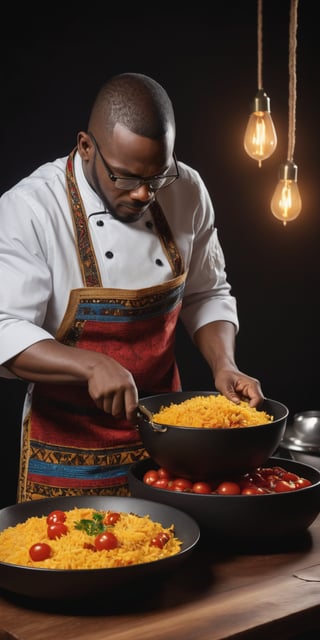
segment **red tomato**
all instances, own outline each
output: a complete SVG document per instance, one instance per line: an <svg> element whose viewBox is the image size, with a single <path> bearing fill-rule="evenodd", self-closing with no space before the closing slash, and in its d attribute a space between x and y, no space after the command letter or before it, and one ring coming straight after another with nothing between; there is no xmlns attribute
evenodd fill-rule
<svg viewBox="0 0 320 640"><path fill-rule="evenodd" d="M269 493L269 490L263 487L259 487L253 484L250 486L244 487L241 491L241 495L256 495Z"/></svg>
<svg viewBox="0 0 320 640"><path fill-rule="evenodd" d="M157 536L162 543L165 544L169 541L170 537L170 534L166 532L161 532L157 534Z"/></svg>
<svg viewBox="0 0 320 640"><path fill-rule="evenodd" d="M50 539L54 539L59 538L63 535L66 535L68 532L68 528L64 523L60 522L56 522L56 523L49 525L47 529L47 534Z"/></svg>
<svg viewBox="0 0 320 640"><path fill-rule="evenodd" d="M105 532L98 534L95 539L95 545L98 550L108 550L116 548L118 545L118 541L116 537L112 532L106 531Z"/></svg>
<svg viewBox="0 0 320 640"><path fill-rule="evenodd" d="M267 476L267 486L270 490L274 491L275 486L276 484L279 480L279 476L275 474L271 474Z"/></svg>
<svg viewBox="0 0 320 640"><path fill-rule="evenodd" d="M150 546L155 546L161 549L163 548L164 544L159 538L160 537L156 536L150 540Z"/></svg>
<svg viewBox="0 0 320 640"><path fill-rule="evenodd" d="M299 476L293 472L285 471L282 476L281 479L288 481L291 481L296 482L299 478Z"/></svg>
<svg viewBox="0 0 320 640"><path fill-rule="evenodd" d="M154 485L153 484L158 478L158 471L156 470L149 470L144 474L143 478L143 482L150 485Z"/></svg>
<svg viewBox="0 0 320 640"><path fill-rule="evenodd" d="M256 471L250 475L250 479L256 486L263 487L268 486L268 476L260 472Z"/></svg>
<svg viewBox="0 0 320 640"><path fill-rule="evenodd" d="M295 481L295 485L296 489L298 489L310 486L312 483L308 479L301 477L300 477Z"/></svg>
<svg viewBox="0 0 320 640"><path fill-rule="evenodd" d="M177 485L171 485L170 488L171 491L178 492L192 492L192 490L187 490L182 487L183 486Z"/></svg>
<svg viewBox="0 0 320 640"><path fill-rule="evenodd" d="M49 525L59 522L63 523L66 519L66 513L60 510L57 510L53 511L47 516L46 521Z"/></svg>
<svg viewBox="0 0 320 640"><path fill-rule="evenodd" d="M244 477L241 477L238 481L238 483L240 487L241 490L245 488L253 486L253 482L249 479Z"/></svg>
<svg viewBox="0 0 320 640"><path fill-rule="evenodd" d="M241 490L239 484L235 482L230 481L226 481L220 483L215 490L217 494L224 495L236 495L241 493Z"/></svg>
<svg viewBox="0 0 320 640"><path fill-rule="evenodd" d="M174 478L171 483L171 488L174 490L188 491L192 491L193 487L193 482L188 479L178 477L180 478Z"/></svg>
<svg viewBox="0 0 320 640"><path fill-rule="evenodd" d="M103 520L103 523L107 525L112 525L116 523L120 518L120 513L118 512L108 512L105 516Z"/></svg>
<svg viewBox="0 0 320 640"><path fill-rule="evenodd" d="M289 482L281 479L276 482L274 486L274 490L276 493L281 492L285 492L294 490L296 487L294 483L293 482Z"/></svg>
<svg viewBox="0 0 320 640"><path fill-rule="evenodd" d="M162 488L163 489L167 489L168 487L169 480L167 478L163 477L159 477L152 485L154 487Z"/></svg>
<svg viewBox="0 0 320 640"><path fill-rule="evenodd" d="M170 538L169 534L165 532L161 532L155 535L151 540L150 543L151 546L155 546L161 549L163 548Z"/></svg>
<svg viewBox="0 0 320 640"><path fill-rule="evenodd" d="M208 483L203 481L199 481L192 484L192 492L199 494L210 494L212 489L211 490L211 485Z"/></svg>
<svg viewBox="0 0 320 640"><path fill-rule="evenodd" d="M29 554L32 560L35 561L39 561L44 560L50 557L51 555L51 548L48 544L44 543L37 543L33 545L32 545L29 550Z"/></svg>
<svg viewBox="0 0 320 640"><path fill-rule="evenodd" d="M257 471L265 477L273 474L277 474L277 472L281 472L281 467L259 467L258 466Z"/></svg>
<svg viewBox="0 0 320 640"><path fill-rule="evenodd" d="M271 472L272 475L272 473L280 478L282 478L285 472L286 473L287 473L284 468L283 468L279 466L274 466Z"/></svg>
<svg viewBox="0 0 320 640"><path fill-rule="evenodd" d="M162 467L161 466L158 470L158 474L159 478L165 478L169 480L171 476L170 472L166 469Z"/></svg>

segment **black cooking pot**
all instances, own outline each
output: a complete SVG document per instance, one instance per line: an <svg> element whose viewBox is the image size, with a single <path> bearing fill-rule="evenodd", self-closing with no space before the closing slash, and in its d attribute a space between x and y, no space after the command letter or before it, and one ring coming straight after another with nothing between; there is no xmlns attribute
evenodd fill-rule
<svg viewBox="0 0 320 640"><path fill-rule="evenodd" d="M281 467L311 481L311 485L298 490L264 495L234 495L198 494L157 488L143 481L144 474L157 466L153 460L147 459L134 463L129 472L129 486L133 496L169 505L188 513L200 524L201 534L208 535L210 542L218 551L225 547L228 551L265 552L270 550L275 542L276 548L280 542L287 552L291 544L295 545L294 538L305 532L320 513L320 471L308 465L277 457L271 457L264 466L269 467Z"/></svg>
<svg viewBox="0 0 320 640"><path fill-rule="evenodd" d="M164 467L172 473L195 481L202 480L212 480L216 478L229 476L237 476L263 465L266 461L277 449L285 431L287 418L289 413L287 407L279 402L266 398L259 409L264 411L273 416L273 421L263 425L248 427L226 428L206 428L165 425L153 422L152 415L160 411L163 406L168 406L172 403L176 404L195 397L213 395L213 391L188 391L162 394L141 398L139 405L138 426L143 445L150 456L160 467Z"/></svg>

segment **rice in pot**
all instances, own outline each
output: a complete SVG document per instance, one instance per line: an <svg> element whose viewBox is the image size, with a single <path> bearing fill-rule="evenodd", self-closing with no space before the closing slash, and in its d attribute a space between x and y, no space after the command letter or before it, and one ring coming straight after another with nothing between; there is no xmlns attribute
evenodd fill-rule
<svg viewBox="0 0 320 640"><path fill-rule="evenodd" d="M0 561L12 564L30 567L65 570L76 569L94 569L119 567L155 561L179 553L182 543L174 534L174 526L165 529L160 523L152 521L148 515L144 516L120 512L120 517L114 525L106 527L117 537L118 545L115 549L92 551L96 535L90 535L84 530L76 529L76 523L85 519L92 519L93 514L101 513L92 509L76 508L66 512L66 519L64 523L68 528L67 534L55 539L50 539L47 534L47 516L29 518L24 522L7 528L0 533ZM37 543L47 543L51 549L51 557L40 561L32 561L29 552L30 548ZM150 545L152 538L164 532L168 534L169 540L162 548ZM92 548L85 548L87 544Z"/></svg>
<svg viewBox="0 0 320 640"><path fill-rule="evenodd" d="M168 406L162 406L158 412L153 414L153 422L175 426L212 428L224 428L247 427L261 425L273 421L273 417L265 412L249 406L247 402L241 401L238 405L221 395L210 395L206 396L198 396L186 400L178 404L172 403Z"/></svg>

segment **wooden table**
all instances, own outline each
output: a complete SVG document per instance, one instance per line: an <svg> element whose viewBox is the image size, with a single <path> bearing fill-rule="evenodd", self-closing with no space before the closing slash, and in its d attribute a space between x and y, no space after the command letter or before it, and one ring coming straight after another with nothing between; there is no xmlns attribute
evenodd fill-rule
<svg viewBox="0 0 320 640"><path fill-rule="evenodd" d="M272 549L247 553L235 553L233 548L219 549L208 537L204 537L195 551L173 574L132 588L125 589L114 598L108 594L98 602L75 604L62 603L51 605L41 602L29 602L16 596L2 594L0 598L0 640L56 640L60 638L66 640L284 640L302 635L303 639L320 637L320 516L299 539Z"/></svg>

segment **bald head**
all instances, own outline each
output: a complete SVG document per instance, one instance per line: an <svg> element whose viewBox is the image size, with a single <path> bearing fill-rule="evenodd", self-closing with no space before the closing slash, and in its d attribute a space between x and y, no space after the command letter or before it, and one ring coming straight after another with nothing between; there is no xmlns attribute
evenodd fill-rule
<svg viewBox="0 0 320 640"><path fill-rule="evenodd" d="M90 116L88 128L94 131L98 129L106 135L112 133L114 128L117 123L122 125L137 135L157 140L163 138L170 130L175 132L175 121L173 108L170 98L162 86L150 77L136 73L125 73L112 77L102 86L95 100Z"/></svg>

